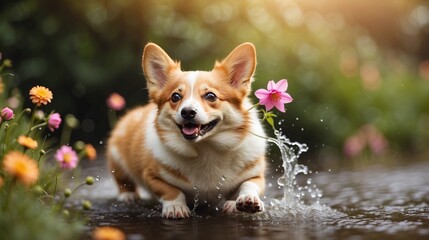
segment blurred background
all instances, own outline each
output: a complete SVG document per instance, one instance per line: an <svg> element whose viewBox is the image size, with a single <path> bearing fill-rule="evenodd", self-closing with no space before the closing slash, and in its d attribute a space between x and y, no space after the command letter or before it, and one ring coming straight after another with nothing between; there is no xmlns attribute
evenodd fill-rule
<svg viewBox="0 0 429 240"><path fill-rule="evenodd" d="M144 45L150 41L162 46L172 58L181 60L183 70L210 70L216 59L221 60L238 44L249 41L257 45L258 63L254 89L265 87L269 80L289 79L289 92L296 100L287 106L287 113L280 115L282 129L292 140L307 143L310 148L307 161L329 168L351 163L358 166L367 163L397 164L427 158L429 141L429 2L421 0L247 0L97 0L85 1L63 0L8 0L0 2L0 51L3 57L12 59L14 77L5 80L24 95L24 106L30 105L26 94L33 85L44 85L54 92L53 102L49 107L61 113L71 113L80 121L79 128L72 134L72 139L86 141L102 147L110 130L106 98L114 91L126 97L127 108L146 102L145 80L141 68L141 56Z"/></svg>

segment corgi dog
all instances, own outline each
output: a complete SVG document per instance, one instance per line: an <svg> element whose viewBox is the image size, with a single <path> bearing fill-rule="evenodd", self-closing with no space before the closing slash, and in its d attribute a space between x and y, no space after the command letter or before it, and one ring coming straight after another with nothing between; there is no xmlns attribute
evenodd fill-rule
<svg viewBox="0 0 429 240"><path fill-rule="evenodd" d="M264 193L266 164L265 160L266 140L258 136L266 136L256 111L250 110L253 105L248 96L251 91L251 84L256 65L256 52L253 44L245 43L238 46L223 61L217 61L211 71L181 71L180 62L172 60L164 50L154 43L148 43L143 50L142 66L147 83L150 101L147 105L133 109L120 119L111 133L108 143L107 155L109 167L119 188L119 200L128 201L137 198L156 197L162 205L162 217L176 219L190 217L190 208L197 193L199 201L218 205L226 213L246 212L253 213L264 211L264 204L259 196Z"/></svg>

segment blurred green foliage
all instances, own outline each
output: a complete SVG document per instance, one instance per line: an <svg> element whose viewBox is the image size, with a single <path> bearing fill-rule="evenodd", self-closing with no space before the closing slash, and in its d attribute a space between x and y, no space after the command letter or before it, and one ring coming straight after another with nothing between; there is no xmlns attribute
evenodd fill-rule
<svg viewBox="0 0 429 240"><path fill-rule="evenodd" d="M429 80L428 65L419 63L429 56L426 41L429 34L429 7L425 1L381 1L375 5L372 1L321 1L312 5L312 1L272 0L217 0L182 1L152 0L95 0L91 1L18 0L0 2L0 52L13 60L19 77L14 85L26 91L36 82L46 85L55 93L53 104L57 110L72 112L81 120L81 135L75 137L98 143L104 140L109 131L105 100L112 91L126 96L128 108L147 101L147 94L140 64L143 46L149 41L159 44L174 58L181 60L184 70L202 69L207 71L213 66L214 60L223 58L239 43L250 41L257 46L258 64L254 89L265 87L268 80L289 79L289 91L296 101L289 105L281 127L290 138L308 143L314 153L329 157L341 154L345 140L367 124L375 126L389 142L390 149L396 152L419 153L425 152L429 142Z"/></svg>
<svg viewBox="0 0 429 240"><path fill-rule="evenodd" d="M0 230L4 239L35 239L33 240L79 239L84 231L84 225L81 219L68 219L56 211L56 209L50 208L37 197L29 197L28 189L24 189L15 189L11 195L10 200L13 204L9 205L10 210L6 211L2 210L2 216L0 216ZM3 202L4 198L0 199L0 205L4 206Z"/></svg>
<svg viewBox="0 0 429 240"><path fill-rule="evenodd" d="M11 89L9 85L16 77L9 74L2 74L12 66L10 59L0 59L0 106L1 110L0 123L0 232L3 239L37 239L41 240L60 239L79 239L84 229L84 220L80 211L66 201L73 191L67 196L62 196L64 185L73 182L69 180L67 181L62 177L70 174L53 165L46 156L52 156L48 153L53 150L52 141L48 138L51 134L44 134L49 126L54 130L58 128L55 124L49 123L50 115L45 114L41 107L34 107L33 111L29 108L24 108L21 93L16 89ZM94 179L89 176L86 181L76 186L74 190L85 185L93 185ZM83 152L82 157L87 157L86 152ZM70 214L69 209L73 210Z"/></svg>

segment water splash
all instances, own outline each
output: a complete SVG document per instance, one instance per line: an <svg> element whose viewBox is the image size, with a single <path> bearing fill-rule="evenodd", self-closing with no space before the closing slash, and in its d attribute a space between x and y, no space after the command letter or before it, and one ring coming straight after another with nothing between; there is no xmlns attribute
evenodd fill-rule
<svg viewBox="0 0 429 240"><path fill-rule="evenodd" d="M297 162L302 153L307 152L309 148L305 143L293 142L279 131L275 130L274 132L275 138L268 138L268 142L273 143L279 149L282 159L283 175L278 178L277 183L283 190L283 195L281 199L272 198L266 212L262 214L262 218L283 218L292 217L303 220L310 219L322 219L343 216L339 213L326 206L320 205L319 201L323 194L310 177L306 181L307 185L303 187L297 183L297 177L300 173L306 175L312 172L306 166ZM304 204L303 197L307 195L313 200L311 204Z"/></svg>
<svg viewBox="0 0 429 240"><path fill-rule="evenodd" d="M268 142L272 143L276 145L280 151L282 160L283 174L277 181L279 186L283 187L283 197L281 201L275 201L275 205L279 204L283 207L287 207L290 208L294 207L298 204L300 204L301 195L299 190L297 190L296 178L298 174L302 173L304 174L308 174L308 167L302 164L298 164L298 159L301 154L308 151L308 145L296 142L293 142L284 135L282 135L279 131L275 130L274 134L277 138L268 138Z"/></svg>
<svg viewBox="0 0 429 240"><path fill-rule="evenodd" d="M194 190L194 205L191 211L191 215L194 216L196 215L196 210L199 205L199 200L200 202L199 195L199 191L197 187L198 186L194 186L193 188Z"/></svg>
<svg viewBox="0 0 429 240"><path fill-rule="evenodd" d="M300 186L297 180L297 176L301 174L307 175L312 173L307 166L298 163L299 157L309 149L307 145L299 142L293 142L280 132L281 131L274 131L275 138L268 138L268 142L272 143L279 149L282 160L281 171L283 175L277 179L277 183L280 189L283 189L283 196L279 199L274 198L270 200L268 206L266 205L266 211L259 214L238 214L239 217L249 217L255 220L267 220L279 218L285 219L292 218L299 221L307 221L311 218L311 221L324 220L331 218L336 218L344 216L344 215L326 206L320 205L319 200L323 195L322 191L318 189L312 178L309 177L305 180L306 186ZM200 198L200 192L198 186L194 186L194 203L191 212L191 216L198 217L196 210L202 203L209 208L213 207L206 200ZM220 201L223 197L222 190L223 185L226 180L226 176L222 176L215 187L218 191L217 199ZM304 203L304 197L311 200L311 203ZM219 205L212 208L219 212Z"/></svg>

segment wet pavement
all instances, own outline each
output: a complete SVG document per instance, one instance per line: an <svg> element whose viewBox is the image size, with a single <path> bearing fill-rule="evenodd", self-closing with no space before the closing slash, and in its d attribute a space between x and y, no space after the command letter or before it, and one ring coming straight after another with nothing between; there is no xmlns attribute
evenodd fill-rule
<svg viewBox="0 0 429 240"><path fill-rule="evenodd" d="M244 215L226 216L213 207L199 207L192 218L180 220L168 220L161 218L160 210L161 206L157 203L140 201L129 204L115 201L117 191L116 186L102 159L85 164L81 176L93 175L96 179L94 186L80 189L74 199L90 199L94 208L86 213L88 220L88 239L91 229L97 226L112 226L120 228L127 234L127 239L137 240L142 239L294 239L407 239L429 239L429 162L415 163L411 165L393 168L376 167L358 172L343 171L339 172L322 172L303 177L304 181L311 177L310 185L317 184L317 188L324 192L319 200L320 204L309 196L309 200L298 206L286 208L273 207L269 204L274 200L280 201L283 193L276 184L276 177L269 177L267 195L263 198L268 210L264 213L255 215Z"/></svg>

